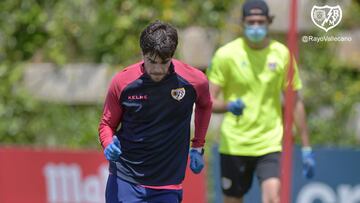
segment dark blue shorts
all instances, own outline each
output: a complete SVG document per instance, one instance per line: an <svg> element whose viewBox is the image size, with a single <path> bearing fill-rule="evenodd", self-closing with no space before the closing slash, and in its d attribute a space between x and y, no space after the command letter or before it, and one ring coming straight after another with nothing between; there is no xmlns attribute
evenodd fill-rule
<svg viewBox="0 0 360 203"><path fill-rule="evenodd" d="M156 189L152 189L146 188L142 186L127 182L119 178L112 174L110 174L108 178L106 189L106 203L180 203L182 200L182 190L174 190Z"/></svg>

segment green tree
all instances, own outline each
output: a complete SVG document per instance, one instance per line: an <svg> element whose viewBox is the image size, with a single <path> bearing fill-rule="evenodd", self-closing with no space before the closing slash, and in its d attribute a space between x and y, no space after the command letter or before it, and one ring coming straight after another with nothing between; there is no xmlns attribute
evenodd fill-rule
<svg viewBox="0 0 360 203"><path fill-rule="evenodd" d="M231 5L231 1L212 0L208 1L193 1L151 0L147 1L133 0L80 0L76 1L68 0L2 0L0 4L0 123L0 144L27 144L43 146L74 147L93 147L98 146L96 139L98 124L102 107L98 105L81 105L77 106L42 102L33 99L29 93L25 91L21 83L25 63L29 61L42 62L50 62L62 65L67 63L82 62L105 63L122 67L140 59L140 52L138 39L140 31L150 22L159 19L171 23L179 28L194 24L221 28L224 24L225 15Z"/></svg>

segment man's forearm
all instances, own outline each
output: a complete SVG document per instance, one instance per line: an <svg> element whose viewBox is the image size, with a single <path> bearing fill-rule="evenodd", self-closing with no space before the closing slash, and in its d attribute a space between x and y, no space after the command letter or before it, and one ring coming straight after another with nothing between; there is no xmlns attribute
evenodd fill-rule
<svg viewBox="0 0 360 203"><path fill-rule="evenodd" d="M206 106L201 106L203 107L197 106L195 108L195 134L193 139L192 140L192 144L191 146L195 148L199 148L204 146L206 133L209 125L211 114L212 103L210 101L209 104Z"/></svg>
<svg viewBox="0 0 360 203"><path fill-rule="evenodd" d="M299 133L301 137L302 144L304 147L308 147L310 146L308 129L306 121L306 114L303 102L302 101L299 97L296 101L295 107L295 111L294 118L295 124Z"/></svg>
<svg viewBox="0 0 360 203"><path fill-rule="evenodd" d="M215 113L223 113L227 112L227 105L224 101L217 99L213 99L213 106L212 111Z"/></svg>

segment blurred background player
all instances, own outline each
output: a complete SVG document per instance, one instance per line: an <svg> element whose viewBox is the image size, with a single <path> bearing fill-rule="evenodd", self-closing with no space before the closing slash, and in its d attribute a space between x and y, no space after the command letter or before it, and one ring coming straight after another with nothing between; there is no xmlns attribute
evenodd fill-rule
<svg viewBox="0 0 360 203"><path fill-rule="evenodd" d="M192 147L190 151L190 168L195 174L200 173L204 165L203 157L205 137L211 114L212 103L210 97L208 82L204 74L200 71L190 66L172 58L176 49L178 41L177 30L169 24L156 21L145 28L142 32L140 38L140 44L144 61L131 65L115 75L111 82L105 102L102 118L99 127L99 137L105 156L110 162L110 172L106 189L106 202L158 202L169 203L182 202L182 184L188 159L190 140L190 124L193 107L195 103L195 134L192 140Z"/></svg>
<svg viewBox="0 0 360 203"><path fill-rule="evenodd" d="M268 5L262 0L250 0L243 3L242 23L244 38L238 38L218 49L213 58L208 74L210 85L210 91L213 98L213 112L226 113L221 128L220 146L222 187L225 203L237 203L242 202L243 195L251 188L253 174L255 173L259 181L262 193L262 199L263 203L279 202L280 181L279 176L283 130L282 109L282 96L288 84L286 78L290 57L289 50L282 44L268 37L268 28L272 21L273 17L269 15ZM302 86L296 65L292 87L296 92L296 101L295 108L296 114L295 121L302 139L303 148L302 148L304 175L309 178L313 176L315 163L308 138L308 132L305 117L305 112L303 103L297 92ZM224 99L218 98L221 92Z"/></svg>

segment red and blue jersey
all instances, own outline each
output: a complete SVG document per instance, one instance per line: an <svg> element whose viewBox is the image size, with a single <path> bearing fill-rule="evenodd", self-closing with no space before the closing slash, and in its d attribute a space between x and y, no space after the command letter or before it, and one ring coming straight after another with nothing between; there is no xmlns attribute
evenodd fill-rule
<svg viewBox="0 0 360 203"><path fill-rule="evenodd" d="M190 126L193 109L195 103L195 134L192 140L192 147L203 147L211 113L212 104L207 79L202 72L173 58L168 75L159 82L154 82L143 68L143 61L132 65L115 75L111 82L105 102L103 114L99 127L99 139L104 148L111 143L113 134L117 136L120 141L122 154L117 162L110 162L110 172L127 181L147 186L161 186L181 184L184 178L190 142Z"/></svg>

